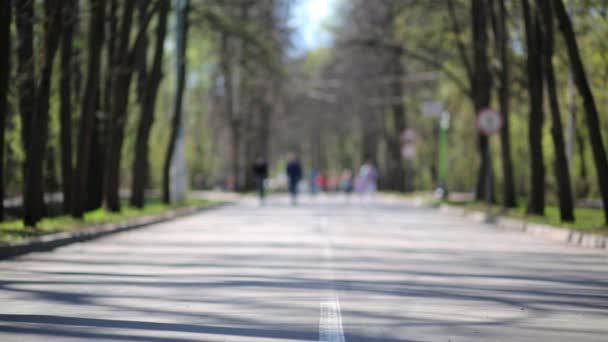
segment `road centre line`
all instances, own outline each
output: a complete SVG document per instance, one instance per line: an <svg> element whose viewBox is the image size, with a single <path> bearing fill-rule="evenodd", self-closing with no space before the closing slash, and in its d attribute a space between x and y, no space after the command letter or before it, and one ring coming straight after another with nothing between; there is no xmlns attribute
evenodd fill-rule
<svg viewBox="0 0 608 342"><path fill-rule="evenodd" d="M331 245L330 239L327 233L328 220L327 217L320 216L318 222L323 241L323 253L324 261L322 264L322 271L325 275L325 281L330 284L330 289L327 296L321 300L320 305L319 334L319 342L345 342L341 314L339 298L335 290L332 260L333 262L333 251Z"/></svg>
<svg viewBox="0 0 608 342"><path fill-rule="evenodd" d="M332 296L334 297L327 298L320 303L319 339L319 342L345 342L343 330L339 300L337 296Z"/></svg>

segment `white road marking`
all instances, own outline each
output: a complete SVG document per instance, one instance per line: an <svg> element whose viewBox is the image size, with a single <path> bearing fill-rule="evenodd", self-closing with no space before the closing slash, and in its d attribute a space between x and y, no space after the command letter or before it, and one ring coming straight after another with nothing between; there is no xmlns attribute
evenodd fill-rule
<svg viewBox="0 0 608 342"><path fill-rule="evenodd" d="M330 238L327 234L326 228L329 220L325 217L320 217L319 222L319 226L325 236L323 242L323 252L324 260L322 270L325 276L325 281L330 284L331 290L328 290L327 297L321 300L320 305L319 336L319 342L345 342L341 314L339 299L335 289L333 269L333 251L331 245Z"/></svg>
<svg viewBox="0 0 608 342"><path fill-rule="evenodd" d="M343 331L339 300L337 296L328 298L320 303L320 311L319 334L319 342L345 342L345 339Z"/></svg>

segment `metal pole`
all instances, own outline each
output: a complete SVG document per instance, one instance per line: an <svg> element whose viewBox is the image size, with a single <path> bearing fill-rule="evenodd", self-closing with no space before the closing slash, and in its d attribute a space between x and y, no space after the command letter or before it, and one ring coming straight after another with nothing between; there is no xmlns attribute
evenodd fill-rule
<svg viewBox="0 0 608 342"><path fill-rule="evenodd" d="M448 191L447 179L448 169L448 150L449 146L448 137L449 122L450 118L450 113L446 111L443 111L440 119L439 126L438 157L438 176L439 186L443 191L442 197L447 197Z"/></svg>
<svg viewBox="0 0 608 342"><path fill-rule="evenodd" d="M486 202L489 207L492 203L492 191L493 193L492 184L492 169L491 154L490 150L491 146L490 144L491 140L490 139L490 135L486 136L487 142L485 153L486 162L485 165L485 177L486 187L485 185Z"/></svg>

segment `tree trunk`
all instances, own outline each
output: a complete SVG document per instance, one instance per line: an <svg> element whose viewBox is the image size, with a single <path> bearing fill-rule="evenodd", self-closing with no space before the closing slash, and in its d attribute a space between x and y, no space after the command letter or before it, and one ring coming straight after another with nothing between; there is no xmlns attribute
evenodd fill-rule
<svg viewBox="0 0 608 342"><path fill-rule="evenodd" d="M122 149L127 121L130 86L137 57L138 48L145 38L147 27L153 12L146 13L143 17L132 48L130 48L130 38L135 6L135 0L128 0L124 2L116 55L116 66L112 78L112 104L108 126L108 137L104 179L104 207L111 212L120 212L120 178Z"/></svg>
<svg viewBox="0 0 608 342"><path fill-rule="evenodd" d="M229 125L231 144L231 175L234 181L235 189L238 187L238 179L240 171L239 164L239 146L240 142L239 135L241 125L241 121L236 112L235 113L234 97L235 99L233 77L234 70L231 59L233 52L231 48L231 40L228 33L224 32L221 39L220 54L220 66L223 76L223 82L225 105L225 114L229 119Z"/></svg>
<svg viewBox="0 0 608 342"><path fill-rule="evenodd" d="M551 131L555 153L554 169L557 181L559 203L561 220L565 222L574 222L574 208L570 175L568 161L566 153L561 117L557 95L555 75L553 64L554 38L554 21L551 0L538 0L539 12L540 12L544 30L543 49L545 81L551 111L552 123Z"/></svg>
<svg viewBox="0 0 608 342"><path fill-rule="evenodd" d="M103 97L103 108L106 118L110 115L108 114L112 107L112 77L115 66L115 53L117 41L117 20L118 4L117 0L110 0L108 11L107 29L108 35L106 42L107 46L106 51L106 67L108 71L105 76L103 88L104 88Z"/></svg>
<svg viewBox="0 0 608 342"><path fill-rule="evenodd" d="M510 126L510 106L509 102L510 96L510 85L509 87L510 67L508 53L509 40L506 22L507 14L504 1L500 0L496 1L490 0L491 13L498 12L492 16L495 18L493 27L495 46L498 57L500 61L498 94L500 110L503 120L503 125L500 132L502 168L503 176L503 189L504 201L503 205L508 208L513 208L517 206L511 151ZM496 2L498 7L496 9Z"/></svg>
<svg viewBox="0 0 608 342"><path fill-rule="evenodd" d="M170 203L171 196L170 191L170 169L175 150L177 139L182 123L182 100L185 84L186 61L185 56L186 46L187 42L188 22L189 0L182 0L184 8L177 8L178 22L182 22L182 27L178 26L177 45L177 66L176 89L174 104L170 139L167 147L163 170L163 202Z"/></svg>
<svg viewBox="0 0 608 342"><path fill-rule="evenodd" d="M490 106L490 102L492 82L488 59L488 38L485 0L472 0L471 13L473 32L473 61L472 92L475 114L477 115L482 110ZM479 200L483 199L486 192L491 190L485 187L489 184L493 189L493 175L487 173L487 166L492 160L488 158L490 146L488 138L479 134L479 151L481 159L477 186L476 197ZM487 177L490 177L488 181Z"/></svg>
<svg viewBox="0 0 608 342"><path fill-rule="evenodd" d="M110 137L111 123L111 112L115 105L114 78L119 65L117 58L117 52L119 37L119 0L110 0L108 7L108 19L106 23L108 35L106 42L107 46L106 51L106 70L108 70L103 81L103 116L97 116L96 119L94 135L91 153L99 157L99 159L91 160L90 166L92 173L90 182L90 186L95 186L95 190L88 202L90 207L96 206L101 207L104 205L105 183L109 151L108 149ZM98 180L100 183L93 183ZM93 168L94 164L98 166Z"/></svg>
<svg viewBox="0 0 608 342"><path fill-rule="evenodd" d="M23 144L23 148L26 153L25 160L23 166L23 189L22 193L24 210L31 216L35 206L31 194L32 180L29 174L31 168L32 158L30 152L32 143L31 138L31 123L36 111L36 97L35 64L33 46L33 27L34 9L32 1L18 1L16 4L16 23L18 38L17 50L18 56L18 73L19 105L21 117L21 136ZM32 223L30 218L28 224Z"/></svg>
<svg viewBox="0 0 608 342"><path fill-rule="evenodd" d="M145 94L146 84L148 76L147 54L148 46L148 35L144 34L137 47L136 58L137 82L137 101L141 106L143 103ZM147 32L147 20L146 18L150 1L148 0L137 0L138 2L137 6L138 18L138 29L143 32Z"/></svg>
<svg viewBox="0 0 608 342"><path fill-rule="evenodd" d="M240 180L241 172L241 136L240 129L241 125L238 123L231 123L231 136L232 158L232 171L234 179L234 191L241 191L242 189Z"/></svg>
<svg viewBox="0 0 608 342"><path fill-rule="evenodd" d="M72 168L72 135L71 128L72 124L71 113L72 109L71 98L71 91L72 81L71 77L73 69L72 64L72 42L74 27L76 16L73 10L75 0L67 0L64 4L63 10L64 15L61 48L61 65L60 88L60 135L61 157L61 167L63 202L64 212L69 212L71 207L72 185L73 181Z"/></svg>
<svg viewBox="0 0 608 342"><path fill-rule="evenodd" d="M56 157L57 151L49 143L46 147L45 159L43 167L44 172L43 183L43 189L46 194L53 194L61 190L59 179L56 166L57 156ZM45 214L49 215L51 212L46 212Z"/></svg>
<svg viewBox="0 0 608 342"><path fill-rule="evenodd" d="M381 117L381 113L373 108L369 108L362 113L361 122L361 138L362 136L361 145L361 163L370 162L378 169L378 160L377 153L379 137L378 136L378 129L375 124L375 118Z"/></svg>
<svg viewBox="0 0 608 342"><path fill-rule="evenodd" d="M105 17L105 0L90 0L90 8L96 15L90 17L88 44L88 57L87 76L81 110L81 116L79 124L79 131L77 160L75 174L75 184L73 189L72 204L72 215L77 218L82 218L87 200L87 194L89 175L90 153L94 135L95 125L95 113L99 96L98 92L100 80L100 53L103 43L103 37Z"/></svg>
<svg viewBox="0 0 608 342"><path fill-rule="evenodd" d="M119 212L121 207L119 191L120 185L120 167L122 146L124 141L124 133L127 117L127 110L130 86L133 71L128 59L130 42L130 37L134 13L135 0L127 0L123 2L123 7L116 52L115 57L116 65L113 71L112 80L112 105L108 125L108 137L105 168L104 175L104 205L106 209L112 212Z"/></svg>
<svg viewBox="0 0 608 342"><path fill-rule="evenodd" d="M542 74L543 64L541 52L543 47L542 37L538 13L536 9L532 10L528 0L522 0L522 4L526 34L527 58L528 87L530 102L529 125L529 135L530 155L531 177L530 192L527 211L529 214L544 215L545 199L545 175L542 144L543 108L543 76Z"/></svg>
<svg viewBox="0 0 608 342"><path fill-rule="evenodd" d="M554 4L555 12L562 34L566 43L572 71L577 88L583 100L586 116L586 121L589 132L589 136L593 154L600 191L602 197L605 221L608 225L608 163L601 133L600 128L599 116L593 94L589 85L580 55L576 38L571 22L562 0L555 0Z"/></svg>
<svg viewBox="0 0 608 342"><path fill-rule="evenodd" d="M95 210L101 208L103 204L103 186L105 158L104 139L103 120L99 117L94 118L92 138L89 152L90 156L88 169L89 171L87 183L87 194L85 210L88 211ZM99 103L96 106L96 111L100 112ZM98 90L98 98L97 102L99 102L99 87Z"/></svg>
<svg viewBox="0 0 608 342"><path fill-rule="evenodd" d="M5 191L4 182L4 170L5 129L8 110L7 100L8 94L8 85L10 77L10 73L11 67L10 62L11 40L11 13L12 7L11 0L7 0L0 3L0 47L5 53L0 54L0 70L5 70L0 75L0 222L4 217L4 207L3 203Z"/></svg>
<svg viewBox="0 0 608 342"><path fill-rule="evenodd" d="M72 73L71 78L73 79L72 84L72 94L75 99L81 99L83 92L83 74L81 66L84 58L82 57L84 49L80 44L76 45L72 44ZM72 23L73 33L72 40L80 39L84 40L84 36L82 27L80 24L80 16L75 15ZM72 5L71 9L72 13L80 13L80 1L72 0ZM74 164L72 172L73 174L75 165ZM79 104L81 102L75 101Z"/></svg>
<svg viewBox="0 0 608 342"><path fill-rule="evenodd" d="M590 187L590 183L588 174L586 152L586 141L581 128L577 124L576 131L576 142L578 149L578 154L580 158L579 167L579 172L578 183L576 187L577 190L576 195L581 198L585 198L589 195Z"/></svg>
<svg viewBox="0 0 608 342"><path fill-rule="evenodd" d="M26 97L21 100L31 100L35 103L27 106L33 110L26 109L24 124L24 137L26 144L26 159L24 177L24 225L29 226L35 226L45 213L43 171L46 152L46 146L48 133L50 85L54 57L58 46L61 29L61 6L59 0L46 0L44 4L45 14L41 56L42 64L39 83L35 88L34 96L30 97L33 90L26 90ZM33 36L32 26L33 8L31 2L20 2L18 12L24 11L21 15L18 26L22 34L24 53L22 63L30 63L25 74L27 79L34 83L34 67L33 55L27 55L33 52L32 40Z"/></svg>
<svg viewBox="0 0 608 342"><path fill-rule="evenodd" d="M148 159L149 141L149 137L155 114L155 104L156 96L162 77L162 66L164 46L164 42L166 34L167 18L170 5L169 0L161 0L159 11L158 25L156 29L156 37L155 48L152 67L150 71L147 75L143 93L141 109L141 116L138 127L135 150L135 159L133 165L132 182L131 205L140 208L144 206L144 189L145 191L149 164Z"/></svg>
<svg viewBox="0 0 608 342"><path fill-rule="evenodd" d="M392 162L389 173L390 181L393 186L393 190L405 192L406 191L412 191L411 177L406 178L404 165L403 165L401 149L401 135L406 128L405 108L403 102L393 103L392 108L394 130L387 147L390 149ZM399 53L392 53L391 60L393 72L391 76L395 78L391 83L391 98L402 99L403 91L402 79L404 74Z"/></svg>

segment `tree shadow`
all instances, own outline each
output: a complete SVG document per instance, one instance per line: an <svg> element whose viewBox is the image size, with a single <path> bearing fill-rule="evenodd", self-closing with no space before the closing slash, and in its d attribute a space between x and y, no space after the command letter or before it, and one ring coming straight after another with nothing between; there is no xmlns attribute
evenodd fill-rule
<svg viewBox="0 0 608 342"><path fill-rule="evenodd" d="M170 341L200 341L217 334L235 340L249 338L318 341L319 299L333 291L341 298L369 305L369 311L345 304L342 313L347 341L375 341L402 342L415 340L389 333L391 328L432 329L451 332L462 339L496 338L484 328L536 330L557 330L549 326L526 326L527 321L551 316L556 313L592 317L605 317L608 310L608 273L605 256L573 249L527 248L522 250L494 249L481 244L448 246L450 235L443 236L441 224L428 225L423 235L410 228L410 222L433 220L432 212L416 212L416 220L400 211L407 224L397 224L391 215L381 235L377 226L367 226L364 216L323 214L329 226L345 219L364 222L348 231L316 231L314 225L286 231L299 237L281 236L264 241L257 236L266 229L264 218L247 230L231 227L256 215L257 209L240 216L230 207L204 217L214 217L207 223L186 219L180 228L165 224L72 248L63 248L54 253L33 254L0 263L0 298L15 303L44 303L82 312L108 311L129 313L133 320L102 317L94 313L77 316L66 314L24 314L13 306L0 315L0 334L99 340ZM469 307L480 305L499 309L509 315L481 319L464 311L459 317L428 316L419 309L406 308L384 311L373 306L381 300L397 305L404 303L444 302ZM451 229L476 234L484 230L469 224L451 222ZM608 332L601 329L563 329L566 333L600 335ZM313 319L290 326L281 319L292 314ZM334 253L329 260L323 256L322 240L328 238ZM369 328L374 323L386 328L382 333ZM330 281L322 276L329 267L333 275ZM215 230L218 222L227 226L225 231ZM394 208L387 207L385 212L395 216ZM197 310L182 310L189 305L195 306ZM509 235L502 235L506 244L510 243ZM219 305L230 310L211 310Z"/></svg>

